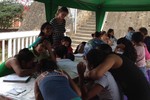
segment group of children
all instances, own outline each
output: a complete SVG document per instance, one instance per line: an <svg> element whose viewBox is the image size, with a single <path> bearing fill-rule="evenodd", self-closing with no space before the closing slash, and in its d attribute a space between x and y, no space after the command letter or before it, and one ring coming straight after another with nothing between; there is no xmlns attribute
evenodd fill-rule
<svg viewBox="0 0 150 100"><path fill-rule="evenodd" d="M105 31L99 32L95 32L92 39L87 42L80 43L74 53L71 45L72 42L70 37L64 36L65 28L65 18L68 13L68 9L65 7L61 7L58 11L55 18L54 18L49 22L44 23L41 27L41 31L38 37L34 43L27 48L20 50L19 53L14 56L9 58L4 62L0 66L0 77L13 73L15 73L20 76L26 76L35 74L35 71L38 75L35 82L35 99L38 100L98 100L123 100L123 95L127 96L128 100L150 100L150 86L147 79L146 68L146 59L150 59L150 55L146 55L146 52L149 53L149 48L147 32L144 28L140 28L139 32L132 32L132 36L128 36L121 38L117 40L114 35L114 29L109 29L107 33ZM81 63L74 62L74 54L79 53L84 53L84 58L85 62L79 62ZM112 46L117 45L115 49ZM145 45L143 41L143 40L145 40Z"/></svg>

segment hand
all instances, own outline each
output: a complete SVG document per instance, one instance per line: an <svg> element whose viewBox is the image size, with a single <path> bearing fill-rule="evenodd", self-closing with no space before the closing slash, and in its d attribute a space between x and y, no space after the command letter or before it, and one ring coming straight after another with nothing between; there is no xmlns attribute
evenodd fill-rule
<svg viewBox="0 0 150 100"><path fill-rule="evenodd" d="M83 78L84 77L84 73L86 69L86 65L82 62L80 62L79 64L78 62L77 68L79 76Z"/></svg>
<svg viewBox="0 0 150 100"><path fill-rule="evenodd" d="M47 50L52 51L52 47L50 43L46 40L44 40L43 43L45 46Z"/></svg>

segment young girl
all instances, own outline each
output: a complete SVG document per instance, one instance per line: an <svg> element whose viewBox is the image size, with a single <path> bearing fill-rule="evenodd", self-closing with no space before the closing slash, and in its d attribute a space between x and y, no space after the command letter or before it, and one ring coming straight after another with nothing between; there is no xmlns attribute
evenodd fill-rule
<svg viewBox="0 0 150 100"><path fill-rule="evenodd" d="M71 46L72 41L70 37L66 36L61 40L61 44L65 46L65 48L66 46L68 50L68 54L71 54L69 53L73 54L73 50Z"/></svg>
<svg viewBox="0 0 150 100"><path fill-rule="evenodd" d="M65 26L66 22L64 18L68 15L69 12L67 8L66 7L62 7L59 9L58 10L56 14L56 17L51 20L50 22L52 25L54 29L53 40L53 44L54 42L53 46L55 47L61 45L61 41L64 36L65 30L66 32Z"/></svg>
<svg viewBox="0 0 150 100"><path fill-rule="evenodd" d="M77 47L74 53L74 54L83 53L84 53L84 49L86 42L81 42Z"/></svg>
<svg viewBox="0 0 150 100"><path fill-rule="evenodd" d="M43 65L39 70L41 74L39 76L36 80L35 83L35 96L36 100L81 100L79 96L81 95L80 91L79 89L70 77L63 71L58 70L58 68L55 62L46 60L42 62L42 66Z"/></svg>
<svg viewBox="0 0 150 100"><path fill-rule="evenodd" d="M112 74L117 82L118 82L121 87L121 88L124 93L128 98L128 100L150 100L150 94L149 96L150 90L150 86L147 80L144 75L136 65L130 60L124 56L119 54L110 53L106 53L106 52L102 50L98 50L94 49L90 51L88 55L90 55L91 56L87 56L87 61L88 65L94 65L95 60L97 60L99 61L99 65L97 67L92 70L85 73L85 77L94 79L98 79L102 77L103 77L104 74L109 70ZM95 59L98 58L100 59ZM82 68L81 70L83 70ZM96 51L98 52L95 52Z"/></svg>
<svg viewBox="0 0 150 100"><path fill-rule="evenodd" d="M145 77L147 77L146 66L145 54L145 50L143 40L143 35L139 32L135 32L132 36L132 40L134 44L135 50L136 48L137 55L136 64L140 70L144 73Z"/></svg>
<svg viewBox="0 0 150 100"><path fill-rule="evenodd" d="M35 62L40 62L40 60L45 59L53 59L51 60L55 61L55 57L53 52L52 49L51 45L46 39L42 39L40 40L37 42L35 42L37 43L33 45L31 49L30 47L30 49L34 55L35 56L34 61Z"/></svg>
<svg viewBox="0 0 150 100"><path fill-rule="evenodd" d="M3 62L0 66L0 77L13 73L15 73L20 76L23 76L32 75L36 70L37 69L33 66L33 62L34 56L32 52L26 48L21 50L20 50L18 54L13 57L10 58Z"/></svg>
<svg viewBox="0 0 150 100"><path fill-rule="evenodd" d="M46 39L52 46L53 42L52 36L53 34L53 26L48 22L46 22L41 26L40 33L38 36L38 37L35 42L28 47L29 48L33 47L34 45L38 43L41 39Z"/></svg>
<svg viewBox="0 0 150 100"><path fill-rule="evenodd" d="M135 63L137 58L137 54L136 50L133 45L132 42L129 42L131 41L125 38L121 38L117 40L117 46L115 50L116 53L122 53L123 55L127 57Z"/></svg>
<svg viewBox="0 0 150 100"><path fill-rule="evenodd" d="M86 91L87 89L85 88L87 88L85 84L84 83L84 73L86 69L86 66L82 65L82 63L79 63L77 67L78 69L79 77L80 81L80 85L82 93L83 100L90 100L94 97L97 96L100 98L97 100L119 100L121 99L119 91L119 89L115 80L111 74L111 73L107 71L102 77L97 80L93 79L91 80L93 81L91 85L92 88L90 90ZM103 44L99 46L98 49L100 49L104 50L104 51L109 53L113 51L112 50L110 46L106 44ZM100 58L94 58L96 59L93 63L94 65L87 66L89 70L93 70L95 68L99 65L99 61L98 59ZM96 49L95 51L92 51L98 54L99 53ZM84 70L81 70L81 66L82 68ZM91 55L86 55L89 56ZM98 57L100 57L99 55Z"/></svg>

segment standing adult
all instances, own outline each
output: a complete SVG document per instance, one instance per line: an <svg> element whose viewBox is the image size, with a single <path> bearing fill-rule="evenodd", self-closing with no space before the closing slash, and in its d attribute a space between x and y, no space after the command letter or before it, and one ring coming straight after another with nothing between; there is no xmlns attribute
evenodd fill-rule
<svg viewBox="0 0 150 100"><path fill-rule="evenodd" d="M53 40L53 46L55 47L61 45L61 40L64 36L65 31L66 31L65 27L66 23L65 17L67 16L69 12L67 8L66 7L62 7L59 9L58 10L55 17L49 22L52 24L52 25L54 29Z"/></svg>

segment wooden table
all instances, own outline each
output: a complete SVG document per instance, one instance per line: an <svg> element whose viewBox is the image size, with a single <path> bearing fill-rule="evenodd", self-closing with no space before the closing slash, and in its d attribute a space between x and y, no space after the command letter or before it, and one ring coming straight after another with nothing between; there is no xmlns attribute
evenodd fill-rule
<svg viewBox="0 0 150 100"><path fill-rule="evenodd" d="M34 93L34 83L35 79L33 78L30 79L27 83L23 83L9 82L3 82L3 78L5 77L1 77L0 80L0 94L1 94L8 97L13 98L13 100L35 100ZM26 90L26 91L16 96L9 93L7 92L10 91L12 89L15 88L16 89L17 88L21 88Z"/></svg>

